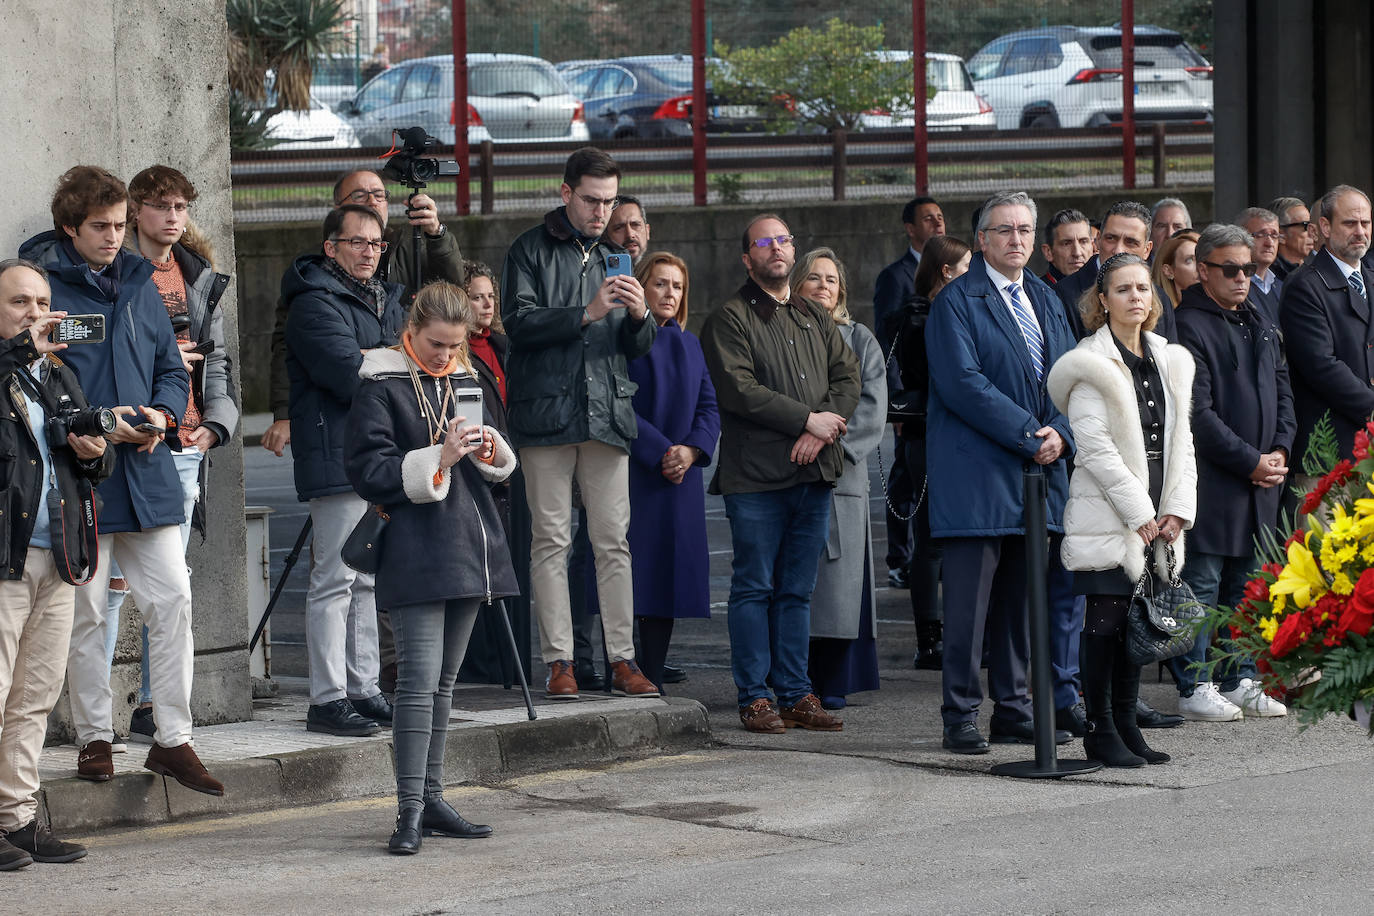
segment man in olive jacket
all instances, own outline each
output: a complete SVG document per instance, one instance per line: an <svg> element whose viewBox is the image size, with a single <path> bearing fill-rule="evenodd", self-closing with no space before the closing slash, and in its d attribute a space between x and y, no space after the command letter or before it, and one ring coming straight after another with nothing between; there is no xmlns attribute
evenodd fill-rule
<svg viewBox="0 0 1374 916"><path fill-rule="evenodd" d="M830 524L830 491L844 469L840 439L860 397L858 361L823 308L790 292L788 279L795 257L793 238L782 219L767 213L751 220L742 238L743 262L750 277L735 297L708 316L700 339L718 399L722 431L717 472L709 488L723 496L731 527L734 556L728 620L741 723L750 731L781 734L788 725L836 732L843 723L823 710L812 692L808 671L810 602ZM768 682L770 677L781 711L773 708Z"/></svg>
<svg viewBox="0 0 1374 916"><path fill-rule="evenodd" d="M630 511L628 481L630 444L638 432L631 398L637 386L628 377L627 362L651 350L656 324L648 320L642 287L630 274L608 276L608 259L614 258L628 268L630 255L600 237L617 202L619 168L609 155L588 146L573 153L567 161L561 193L564 206L547 213L544 222L520 235L509 249L503 271L503 319L510 345L507 368L509 434L524 466L531 525L531 596L539 621L543 659L550 669L545 693L552 699L577 699L578 689L573 670L573 640L566 559L571 542L571 490L574 477L583 494L595 564L605 646L611 662L613 693L657 697L657 690L639 671L634 661L631 559L627 538Z"/></svg>

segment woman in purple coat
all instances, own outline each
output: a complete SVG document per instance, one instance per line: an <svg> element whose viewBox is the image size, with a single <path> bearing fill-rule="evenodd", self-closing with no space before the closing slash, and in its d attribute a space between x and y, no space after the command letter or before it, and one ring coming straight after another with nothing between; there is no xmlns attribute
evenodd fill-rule
<svg viewBox="0 0 1374 916"><path fill-rule="evenodd" d="M632 445L628 479L632 512L628 535L632 556L635 612L640 634L638 661L643 674L662 691L664 664L675 619L709 617L709 563L702 468L709 465L720 430L715 394L697 337L685 330L687 316L688 268L676 255L662 252L646 255L635 274L644 288L648 307L659 327L650 353L629 363L629 376L639 387L633 398L639 433Z"/></svg>

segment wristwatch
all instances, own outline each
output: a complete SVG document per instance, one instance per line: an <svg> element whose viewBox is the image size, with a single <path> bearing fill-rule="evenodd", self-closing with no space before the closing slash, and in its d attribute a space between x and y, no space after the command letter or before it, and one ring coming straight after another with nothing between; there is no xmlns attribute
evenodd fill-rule
<svg viewBox="0 0 1374 916"><path fill-rule="evenodd" d="M437 240L443 238L447 231L446 225L441 222L440 221L438 233L434 234L425 233L426 238L433 240Z"/></svg>

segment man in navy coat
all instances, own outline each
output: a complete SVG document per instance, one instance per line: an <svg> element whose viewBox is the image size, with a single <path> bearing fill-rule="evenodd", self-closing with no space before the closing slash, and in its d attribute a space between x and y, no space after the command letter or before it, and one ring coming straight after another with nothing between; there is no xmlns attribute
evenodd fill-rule
<svg viewBox="0 0 1374 916"><path fill-rule="evenodd" d="M1320 201L1318 217L1327 243L1311 261L1290 273L1282 291L1280 317L1291 368L1298 428L1294 456L1300 461L1314 425L1329 409L1343 458L1349 456L1355 433L1364 427L1374 409L1374 321L1371 317L1371 287L1374 283L1374 272L1362 264L1371 242L1371 206L1367 195L1355 188L1344 185L1329 190Z"/></svg>
<svg viewBox="0 0 1374 916"><path fill-rule="evenodd" d="M1096 242L1097 254L1075 273L1059 281L1053 288L1062 301L1065 316L1077 340L1086 337L1078 306L1083 293L1094 287L1101 264L1114 255L1124 251L1148 260L1153 247L1150 237L1151 217L1149 209L1136 201L1120 201L1110 206L1103 218L1101 232ZM1154 332L1173 342L1178 341L1173 309L1164 309ZM1168 302L1167 297L1157 289L1156 293L1163 302Z"/></svg>
<svg viewBox="0 0 1374 916"><path fill-rule="evenodd" d="M926 331L931 387L928 414L928 490L932 536L944 539L944 648L942 712L945 748L961 754L987 753L988 745L975 725L982 694L979 672L986 634L989 686L995 705L990 728L994 742L1031 742L1033 737L1026 671L1029 657L1023 503L1023 470L1037 464L1048 476L1050 529L1062 533L1062 514L1067 494L1067 461L1074 449L1068 420L1057 411L1046 392L1044 380L1053 361L1077 344L1050 287L1024 269L1034 247L1037 220L1034 202L1023 192L996 195L983 206L977 233L982 253L974 256L968 272L945 287L933 305Z"/></svg>

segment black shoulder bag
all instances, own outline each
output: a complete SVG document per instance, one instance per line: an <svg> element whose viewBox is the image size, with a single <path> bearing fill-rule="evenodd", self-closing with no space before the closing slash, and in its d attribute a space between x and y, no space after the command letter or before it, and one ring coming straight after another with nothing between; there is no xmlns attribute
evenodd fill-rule
<svg viewBox="0 0 1374 916"><path fill-rule="evenodd" d="M1198 602L1191 589L1177 574L1173 547L1170 543L1165 549L1169 575L1169 581L1160 581L1151 567L1150 547L1145 547L1146 567L1136 585L1127 614L1125 639L1128 656L1134 665L1150 665L1185 654L1193 648L1202 619L1206 616L1206 608Z"/></svg>

